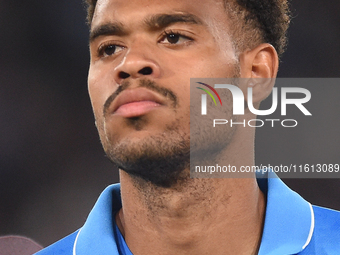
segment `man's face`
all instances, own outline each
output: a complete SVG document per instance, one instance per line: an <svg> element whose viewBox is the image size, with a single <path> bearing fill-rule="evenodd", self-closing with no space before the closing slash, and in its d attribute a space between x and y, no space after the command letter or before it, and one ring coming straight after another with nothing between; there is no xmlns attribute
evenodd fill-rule
<svg viewBox="0 0 340 255"><path fill-rule="evenodd" d="M163 186L170 186L182 175L182 170L188 167L190 143L190 78L229 77L237 76L237 58L228 33L228 18L223 6L222 0L201 0L98 0L91 28L90 45L91 60L88 80L89 92L101 141L105 151L111 160L128 173Z"/></svg>

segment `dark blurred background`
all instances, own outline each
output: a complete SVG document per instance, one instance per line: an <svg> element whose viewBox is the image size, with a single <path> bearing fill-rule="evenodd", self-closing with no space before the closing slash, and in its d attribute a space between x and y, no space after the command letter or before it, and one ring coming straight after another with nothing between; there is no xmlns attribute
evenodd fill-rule
<svg viewBox="0 0 340 255"><path fill-rule="evenodd" d="M108 185L118 181L118 172L104 156L97 133L87 92L87 74L89 61L88 46L88 29L85 23L85 8L81 0L73 1L68 0L52 1L23 0L9 1L0 0L0 33L1 37L0 60L0 235L17 234L31 237L45 246L78 229L83 223L100 192ZM293 18L289 34L290 41L288 49L283 57L278 77L340 77L340 2L328 0L292 0ZM256 144L257 150L257 162L265 162L284 163L297 158L306 163L314 155L327 155L327 160L339 164L339 121L337 121L329 132L326 125L320 128L318 124L290 133L268 133L263 129L258 132ZM286 183L314 204L340 209L340 179L286 179ZM332 109L328 119L339 120L339 109L332 104L332 100L317 101L317 94L313 103ZM340 91L340 87L331 92L335 101ZM320 85L320 94L325 91Z"/></svg>

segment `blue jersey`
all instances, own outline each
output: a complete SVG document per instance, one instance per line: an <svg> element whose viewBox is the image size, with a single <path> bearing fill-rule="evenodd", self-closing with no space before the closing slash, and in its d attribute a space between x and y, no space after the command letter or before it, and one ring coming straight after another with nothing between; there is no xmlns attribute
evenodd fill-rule
<svg viewBox="0 0 340 255"><path fill-rule="evenodd" d="M294 254L307 255L340 255L340 212L312 205L295 192L291 190L278 178L258 178L258 183L261 189L267 197L265 220L261 243L258 255L290 255ZM115 213L121 208L120 185L116 183L106 188L100 196L83 227L72 234L35 254L37 255L92 255L96 254L105 255L130 255L132 254L124 240L115 222Z"/></svg>

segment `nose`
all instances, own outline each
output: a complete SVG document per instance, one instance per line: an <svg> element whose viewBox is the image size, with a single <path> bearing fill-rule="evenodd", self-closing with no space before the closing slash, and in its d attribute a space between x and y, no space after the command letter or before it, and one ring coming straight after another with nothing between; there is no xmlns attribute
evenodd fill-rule
<svg viewBox="0 0 340 255"><path fill-rule="evenodd" d="M129 78L132 79L136 79L145 77L152 78L158 78L161 72L160 69L159 64L155 61L153 53L146 54L148 53L140 47L137 49L129 49L122 60L120 64L114 70L115 74L114 74L117 84L121 84L124 80Z"/></svg>

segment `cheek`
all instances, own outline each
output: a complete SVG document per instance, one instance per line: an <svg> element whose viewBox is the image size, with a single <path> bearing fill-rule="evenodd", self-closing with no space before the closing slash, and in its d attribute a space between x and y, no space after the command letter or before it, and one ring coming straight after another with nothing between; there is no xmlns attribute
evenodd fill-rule
<svg viewBox="0 0 340 255"><path fill-rule="evenodd" d="M103 111L103 107L106 101L111 94L115 91L116 87L114 82L110 71L106 70L102 67L95 67L91 66L89 70L88 81L88 91L90 98L92 106L96 119L102 117Z"/></svg>
<svg viewBox="0 0 340 255"><path fill-rule="evenodd" d="M100 82L100 77L99 73L95 69L90 66L89 72L88 75L88 91L92 105L94 112L96 108L95 107L97 103L98 99L98 90Z"/></svg>
<svg viewBox="0 0 340 255"><path fill-rule="evenodd" d="M172 73L176 78L181 77L186 78L186 83L190 83L190 78L223 78L232 77L235 72L235 64L237 61L231 56L226 53L218 53L212 50L210 55L205 52L200 53L202 54L194 54L190 56L185 56L185 58L178 59L173 65Z"/></svg>
<svg viewBox="0 0 340 255"><path fill-rule="evenodd" d="M176 119L183 133L189 133L190 131L190 86L186 86L182 91L178 98L178 103L179 101L178 107L176 110Z"/></svg>

